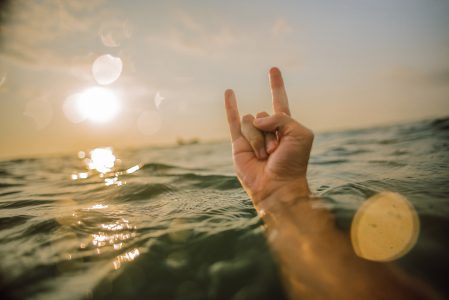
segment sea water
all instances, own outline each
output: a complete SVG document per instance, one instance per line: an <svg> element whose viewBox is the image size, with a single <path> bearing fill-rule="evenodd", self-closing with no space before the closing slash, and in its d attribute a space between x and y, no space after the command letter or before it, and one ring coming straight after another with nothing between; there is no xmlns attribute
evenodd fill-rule
<svg viewBox="0 0 449 300"><path fill-rule="evenodd" d="M64 156L0 161L0 299L286 299L276 261L269 249L260 220L234 174L229 142L122 150L109 148L87 149ZM378 192L393 191L407 198L417 211L421 227L417 242L411 251L393 263L406 272L424 281L444 295L449 296L449 288L446 284L449 277L449 118L384 127L318 134L313 147L309 169L309 180L313 192L322 198L335 215L338 227L348 233L354 214L364 201Z"/></svg>

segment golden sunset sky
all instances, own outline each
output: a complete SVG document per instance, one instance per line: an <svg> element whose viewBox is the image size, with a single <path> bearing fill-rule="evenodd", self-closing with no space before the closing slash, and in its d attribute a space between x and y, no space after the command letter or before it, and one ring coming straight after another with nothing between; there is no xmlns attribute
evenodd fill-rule
<svg viewBox="0 0 449 300"><path fill-rule="evenodd" d="M449 115L449 0L418 0L261 1L113 1L91 0L87 1L51 0L34 1L14 0L1 5L0 62L0 158L67 152L104 146L122 148L173 143L177 137L210 140L226 139L228 135L223 106L223 91L227 88L234 88L242 114L271 110L270 95L267 83L267 70L276 65L283 71L293 116L316 132L403 122ZM103 54L113 65L100 65L100 74L119 78L108 84L94 77L93 64ZM98 122L98 109L111 117ZM100 107L111 100L118 106Z"/></svg>

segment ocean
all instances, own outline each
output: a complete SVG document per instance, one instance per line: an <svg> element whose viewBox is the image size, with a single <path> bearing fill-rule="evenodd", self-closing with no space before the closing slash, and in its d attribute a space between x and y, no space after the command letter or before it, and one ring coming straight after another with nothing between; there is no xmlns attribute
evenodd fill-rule
<svg viewBox="0 0 449 300"><path fill-rule="evenodd" d="M229 142L220 142L123 150L108 148L87 149L68 155L0 161L0 299L286 299L275 259L269 249L260 220L234 174ZM382 191L396 192L407 198L416 210L420 223L420 231L416 244L407 254L393 262L407 273L419 278L449 298L449 237L449 118L445 118L383 127L317 134L312 151L308 176L313 193L321 198L335 214L338 227L349 234L352 219L357 210L366 199Z"/></svg>

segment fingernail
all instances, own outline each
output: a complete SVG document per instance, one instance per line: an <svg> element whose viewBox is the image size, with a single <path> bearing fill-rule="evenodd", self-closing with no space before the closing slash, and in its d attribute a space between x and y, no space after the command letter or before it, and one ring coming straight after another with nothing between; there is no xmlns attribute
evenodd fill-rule
<svg viewBox="0 0 449 300"><path fill-rule="evenodd" d="M270 68L269 73L273 75L275 74L279 74L280 72L279 68L275 67L271 67L273 68Z"/></svg>
<svg viewBox="0 0 449 300"><path fill-rule="evenodd" d="M258 151L259 156L258 154L259 157L257 157L261 160L265 160L268 156L267 153L264 148L263 148Z"/></svg>

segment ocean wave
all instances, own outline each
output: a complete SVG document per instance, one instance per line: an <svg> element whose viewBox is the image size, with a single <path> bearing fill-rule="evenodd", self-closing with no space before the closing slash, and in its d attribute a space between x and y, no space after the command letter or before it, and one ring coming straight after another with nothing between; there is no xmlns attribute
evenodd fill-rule
<svg viewBox="0 0 449 300"><path fill-rule="evenodd" d="M181 182L190 182L192 187L197 188L203 189L210 188L221 190L225 190L236 189L241 188L240 182L238 181L237 177L233 176L215 175L201 175L193 173L186 173L188 174L176 175L176 181Z"/></svg>
<svg viewBox="0 0 449 300"><path fill-rule="evenodd" d="M0 182L0 188L18 187L24 186L26 184L20 183L10 183Z"/></svg>
<svg viewBox="0 0 449 300"><path fill-rule="evenodd" d="M228 144L200 144L193 147L149 148L116 153L121 162L105 175L88 169L77 156L0 161L0 235L2 259L0 265L0 293L15 295L19 298L38 298L59 299L64 294L74 298L113 299L153 298L158 299L185 299L189 294L195 299L241 298L248 299L284 299L274 261L266 244L260 221L252 204L233 172ZM355 212L366 199L381 191L397 192L409 199L420 216L422 233L415 248L402 262L412 272L417 272L449 294L444 275L449 266L445 254L449 249L446 234L449 229L448 140L449 117L430 121L334 133L318 134L311 158L309 177L311 188L335 214L338 227L347 231ZM86 178L71 179L71 174L88 173ZM132 172L127 173L128 167L137 166Z"/></svg>
<svg viewBox="0 0 449 300"><path fill-rule="evenodd" d="M141 168L141 170L154 171L160 171L172 169L174 168L179 169L179 167L172 165L160 163L145 163Z"/></svg>
<svg viewBox="0 0 449 300"><path fill-rule="evenodd" d="M125 201L145 200L150 199L159 195L172 192L176 190L173 186L165 184L152 183L144 184L130 183L123 186L118 190L114 197L115 200L121 201Z"/></svg>
<svg viewBox="0 0 449 300"><path fill-rule="evenodd" d="M449 131L449 116L448 118L444 118L436 119L430 122L430 126L433 128L440 130L447 131Z"/></svg>
<svg viewBox="0 0 449 300"><path fill-rule="evenodd" d="M42 205L49 205L54 204L54 201L50 200L39 200L28 199L24 200L16 200L4 202L0 202L0 209L12 209L26 207L36 207Z"/></svg>
<svg viewBox="0 0 449 300"><path fill-rule="evenodd" d="M0 230L8 229L16 226L19 225L23 224L33 217L25 215L15 215L17 216L4 217L0 217Z"/></svg>
<svg viewBox="0 0 449 300"><path fill-rule="evenodd" d="M313 165L325 165L340 164L349 162L349 160L345 159L325 159L327 158L320 159L316 159L312 158L310 161L310 164Z"/></svg>
<svg viewBox="0 0 449 300"><path fill-rule="evenodd" d="M22 236L28 237L29 236L33 236L37 234L43 234L43 233L48 234L52 233L55 230L60 227L60 225L55 218L50 218L38 221L37 220L32 223L23 233Z"/></svg>

